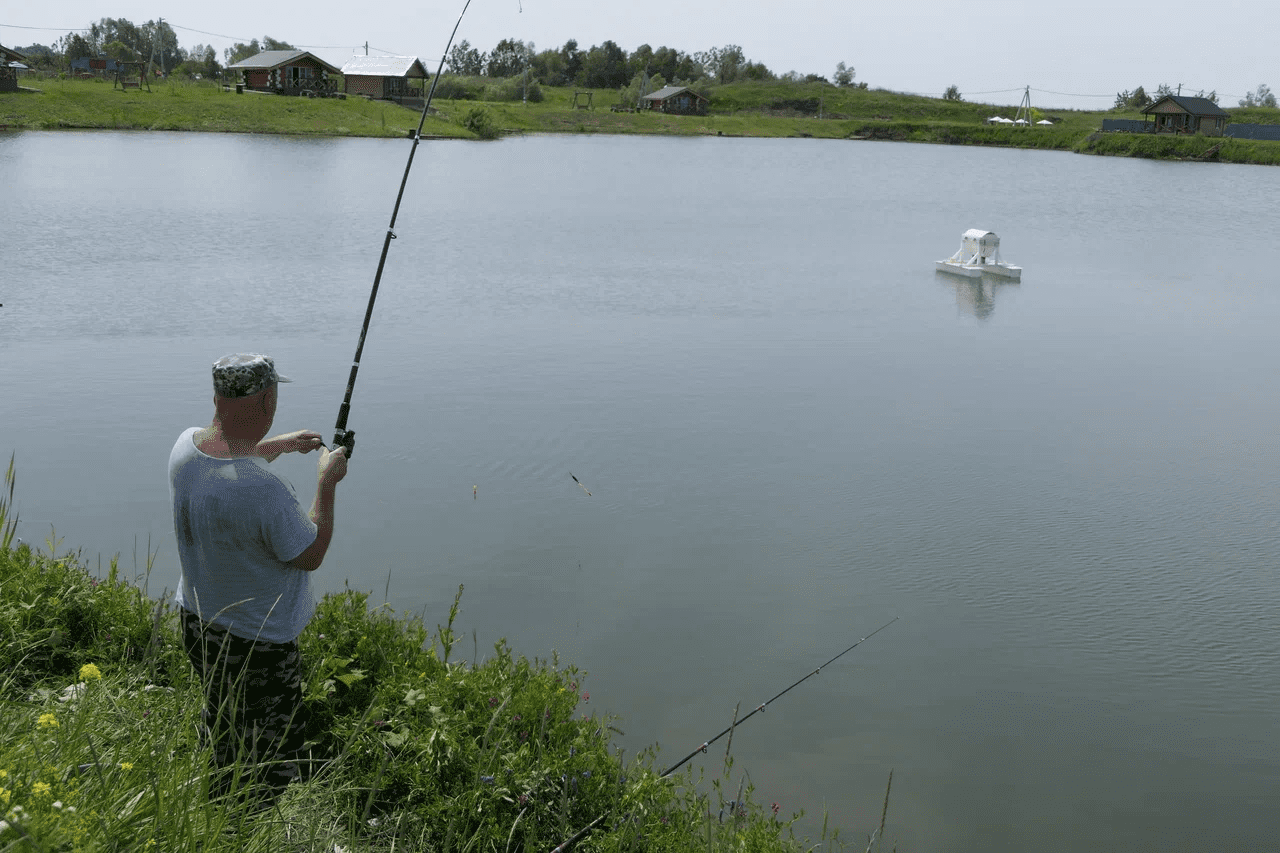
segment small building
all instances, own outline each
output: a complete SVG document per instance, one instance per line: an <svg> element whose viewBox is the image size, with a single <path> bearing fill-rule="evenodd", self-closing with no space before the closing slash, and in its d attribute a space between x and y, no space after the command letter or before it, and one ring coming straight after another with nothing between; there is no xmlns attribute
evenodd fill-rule
<svg viewBox="0 0 1280 853"><path fill-rule="evenodd" d="M372 99L390 100L403 104L405 99L418 100L422 98L429 74L419 59L413 56L354 56L342 66L344 92L348 95L362 95Z"/></svg>
<svg viewBox="0 0 1280 853"><path fill-rule="evenodd" d="M73 76L93 76L104 77L110 74L114 75L118 71L119 65L116 60L105 56L96 57L82 57L71 61L70 66Z"/></svg>
<svg viewBox="0 0 1280 853"><path fill-rule="evenodd" d="M225 70L239 75L242 87L253 91L295 95L328 95L336 92L339 69L306 51L297 49L264 51L254 56L228 66Z"/></svg>
<svg viewBox="0 0 1280 853"><path fill-rule="evenodd" d="M642 96L640 100L647 109L673 114L705 115L710 101L705 97L686 87L667 86L650 94Z"/></svg>
<svg viewBox="0 0 1280 853"><path fill-rule="evenodd" d="M26 57L18 52L0 45L0 92L16 92L18 88L18 72L27 69L25 63Z"/></svg>
<svg viewBox="0 0 1280 853"><path fill-rule="evenodd" d="M1212 101L1206 98L1168 94L1157 99L1143 110L1144 117L1152 117L1154 122L1153 133L1200 133L1207 136L1222 136L1230 115Z"/></svg>

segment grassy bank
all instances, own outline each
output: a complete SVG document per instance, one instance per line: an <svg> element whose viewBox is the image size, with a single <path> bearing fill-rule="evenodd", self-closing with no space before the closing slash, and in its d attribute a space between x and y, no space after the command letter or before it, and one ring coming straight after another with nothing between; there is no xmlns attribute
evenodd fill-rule
<svg viewBox="0 0 1280 853"><path fill-rule="evenodd" d="M322 136L405 136L407 129L417 127L418 113L394 105L360 99L313 99L227 92L211 82L154 82L152 91L115 89L108 80L24 80L25 91L0 95L0 125L15 129L106 129L264 133ZM468 137L472 134L448 119L429 118L423 134Z"/></svg>
<svg viewBox="0 0 1280 853"><path fill-rule="evenodd" d="M13 545L12 478L0 504L0 851L397 851L548 851L600 816L605 819L576 849L606 851L802 851L813 847L792 837L793 821L752 802L750 787L729 760L721 777L700 786L688 774L659 779L649 754L628 758L611 745L612 721L593 712L582 674L571 666L520 657L500 642L484 661L460 662L455 653L458 600L434 633L420 619L369 606L367 594L350 591L326 595L302 638L309 741L321 769L310 780L292 785L273 809L257 811L237 793L211 799L208 782L209 752L197 738L202 692L183 651L173 608L144 594L148 564L131 583L113 560L100 576L52 540L40 551ZM823 838L823 849L841 846L838 838Z"/></svg>
<svg viewBox="0 0 1280 853"><path fill-rule="evenodd" d="M535 101L491 100L504 91L509 98L519 89L482 78L445 78L455 99L437 98L422 131L427 135L472 139L511 133L586 133L865 139L1063 150L1094 154L1169 159L1198 159L1222 141L1210 157L1229 163L1280 164L1280 143L1099 132L1103 118L1141 118L1141 114L1047 109L1034 115L1054 121L1052 126L1016 127L984 124L993 114L1013 118L1016 108L814 83L748 82L709 87L711 110L707 116L680 116L623 110L618 91L592 91L592 110L574 108L574 90L540 86ZM0 95L0 126L15 129L119 129L270 133L328 136L403 136L418 123L418 111L361 98L315 100L248 93L237 96L210 82L163 81L153 84L153 91L120 91L106 81L43 79L24 83L32 91ZM1232 121L1264 123L1280 122L1280 110L1259 108L1232 110Z"/></svg>

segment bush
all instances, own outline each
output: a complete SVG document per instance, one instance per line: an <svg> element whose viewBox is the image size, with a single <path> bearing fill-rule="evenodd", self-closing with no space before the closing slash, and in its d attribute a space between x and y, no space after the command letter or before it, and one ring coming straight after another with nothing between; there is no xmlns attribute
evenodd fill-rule
<svg viewBox="0 0 1280 853"><path fill-rule="evenodd" d="M479 100L483 89L483 85L475 82L470 79L453 75L442 75L435 84L435 96L446 100Z"/></svg>
<svg viewBox="0 0 1280 853"><path fill-rule="evenodd" d="M545 99L540 86L536 79L529 79L527 83L520 77L512 77L494 81L484 88L484 101L507 102L523 101L526 97L529 102L540 102Z"/></svg>
<svg viewBox="0 0 1280 853"><path fill-rule="evenodd" d="M488 110L481 107L474 107L465 114L460 121L461 125L482 139L490 140L498 138L500 132Z"/></svg>

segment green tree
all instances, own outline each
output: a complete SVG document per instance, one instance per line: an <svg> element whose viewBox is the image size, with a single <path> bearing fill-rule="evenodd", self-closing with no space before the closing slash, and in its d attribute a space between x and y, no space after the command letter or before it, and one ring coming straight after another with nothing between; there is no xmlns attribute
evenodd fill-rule
<svg viewBox="0 0 1280 853"><path fill-rule="evenodd" d="M953 84L946 89L943 94L943 99L950 101L962 101L962 96L956 85Z"/></svg>
<svg viewBox="0 0 1280 853"><path fill-rule="evenodd" d="M1273 108L1277 107L1277 99L1266 84L1259 84L1256 90L1247 94L1244 99L1239 101L1239 106L1244 107L1269 107Z"/></svg>
<svg viewBox="0 0 1280 853"><path fill-rule="evenodd" d="M448 57L448 67L452 73L467 76L477 76L483 73L487 60L487 55L473 48L468 41L464 39L451 48Z"/></svg>
<svg viewBox="0 0 1280 853"><path fill-rule="evenodd" d="M264 36L261 41L262 45L262 50L296 50L297 48L287 42L275 39L269 36Z"/></svg>
<svg viewBox="0 0 1280 853"><path fill-rule="evenodd" d="M832 79L836 86L847 87L852 85L855 77L855 69L848 66L842 61L837 64L835 72Z"/></svg>
<svg viewBox="0 0 1280 853"><path fill-rule="evenodd" d="M747 63L743 50L740 46L731 44L720 48L713 47L706 51L695 55L694 59L700 64L704 73L717 83L726 84L739 80Z"/></svg>
<svg viewBox="0 0 1280 853"><path fill-rule="evenodd" d="M1131 92L1126 90L1117 94L1113 109L1120 110L1141 110L1152 103L1151 97L1147 94L1142 86L1139 86Z"/></svg>
<svg viewBox="0 0 1280 853"><path fill-rule="evenodd" d="M528 66L534 53L532 44L526 46L522 41L511 39L502 39L489 55L486 70L487 75L491 77L503 78L516 76L522 74Z"/></svg>
<svg viewBox="0 0 1280 853"><path fill-rule="evenodd" d="M59 47L65 61L69 62L76 59L96 56L96 51L89 41L78 33L70 33L59 41Z"/></svg>
<svg viewBox="0 0 1280 853"><path fill-rule="evenodd" d="M134 50L122 42L115 40L103 46L103 51L109 57L117 61L123 61L134 60L137 58Z"/></svg>
<svg viewBox="0 0 1280 853"><path fill-rule="evenodd" d="M651 73L654 54L653 49L647 44L643 44L630 54L627 64L629 76L633 78L636 74L647 73Z"/></svg>
<svg viewBox="0 0 1280 853"><path fill-rule="evenodd" d="M232 65L256 55L263 51L257 39L252 39L248 44L240 43L236 43L230 48L224 49L224 57L227 65Z"/></svg>
<svg viewBox="0 0 1280 853"><path fill-rule="evenodd" d="M614 41L606 41L602 44L591 48L583 59L580 84L588 88L617 88L627 84L627 55Z"/></svg>
<svg viewBox="0 0 1280 853"><path fill-rule="evenodd" d="M560 54L563 62L563 74L566 82L558 85L566 85L577 80L581 72L585 59L584 53L579 49L577 41L570 38L560 50Z"/></svg>

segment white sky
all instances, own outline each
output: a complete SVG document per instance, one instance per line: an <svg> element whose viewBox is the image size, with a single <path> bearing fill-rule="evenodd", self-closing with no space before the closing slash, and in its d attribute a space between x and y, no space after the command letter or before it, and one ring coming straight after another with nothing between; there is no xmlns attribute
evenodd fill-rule
<svg viewBox="0 0 1280 853"><path fill-rule="evenodd" d="M869 3L848 0L727 1L723 0L473 0L456 37L485 52L506 37L534 43L538 50L559 47L572 37L584 49L610 39L629 53L641 44L671 47L689 53L732 43L742 47L748 59L765 63L775 74L793 70L830 76L840 60L856 69L856 79L877 88L936 95L954 83L967 100L1016 105L1029 84L1034 106L1092 109L1110 108L1116 92L1142 85L1150 92L1164 82L1191 95L1215 89L1223 106L1231 106L1262 82L1280 89L1280 3L1275 0L1221 0L1211 3L1170 0L1162 4L1129 0L1081 0L1052 4L1030 0L993 0L981 4L935 0ZM105 17L125 18L138 25L163 16L174 28L184 49L211 43L219 52L233 43L267 35L303 47L338 66L367 41L371 51L418 55L433 72L465 0L354 3L323 0L289 4L164 4L146 0L61 0L57 4L9 3L0 12L0 45L52 44L59 36Z"/></svg>

